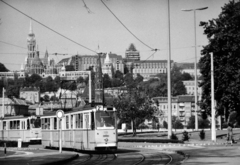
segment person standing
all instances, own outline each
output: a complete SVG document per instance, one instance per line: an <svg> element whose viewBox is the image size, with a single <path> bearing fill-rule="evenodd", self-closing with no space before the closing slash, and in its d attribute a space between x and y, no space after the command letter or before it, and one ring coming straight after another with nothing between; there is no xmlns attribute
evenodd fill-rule
<svg viewBox="0 0 240 165"><path fill-rule="evenodd" d="M232 146L233 142L233 124L232 123L228 123L227 132L228 132L227 135L227 140L226 145L229 141L230 142Z"/></svg>

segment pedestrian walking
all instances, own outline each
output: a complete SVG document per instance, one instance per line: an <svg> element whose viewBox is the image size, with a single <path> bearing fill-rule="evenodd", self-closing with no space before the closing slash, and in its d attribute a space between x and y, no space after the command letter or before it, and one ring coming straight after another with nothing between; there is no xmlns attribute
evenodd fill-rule
<svg viewBox="0 0 240 165"><path fill-rule="evenodd" d="M231 146L233 143L233 124L232 123L228 123L227 132L227 139L226 146L230 141Z"/></svg>

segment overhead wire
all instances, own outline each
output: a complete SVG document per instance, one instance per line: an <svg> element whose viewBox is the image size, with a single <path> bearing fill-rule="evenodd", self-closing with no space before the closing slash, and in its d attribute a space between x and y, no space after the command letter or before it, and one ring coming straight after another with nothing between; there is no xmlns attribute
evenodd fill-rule
<svg viewBox="0 0 240 165"><path fill-rule="evenodd" d="M13 46L18 47L23 49L27 49L28 48L24 47L12 44L7 42L1 41L0 42L2 43Z"/></svg>
<svg viewBox="0 0 240 165"><path fill-rule="evenodd" d="M39 24L50 30L55 33L72 42L86 49L95 53L97 53L97 52L77 42L73 40L58 32L49 27L33 18L30 16L21 11L9 4L2 0L0 0L2 2L8 6L12 8L20 13L33 20Z"/></svg>
<svg viewBox="0 0 240 165"><path fill-rule="evenodd" d="M129 28L127 28L127 26L115 15L112 11L103 1L103 0L100 1L103 3L103 4L111 13L122 25L127 31L131 34L140 42L144 45L152 50L156 50L155 49L145 43L141 40L132 32L131 32Z"/></svg>

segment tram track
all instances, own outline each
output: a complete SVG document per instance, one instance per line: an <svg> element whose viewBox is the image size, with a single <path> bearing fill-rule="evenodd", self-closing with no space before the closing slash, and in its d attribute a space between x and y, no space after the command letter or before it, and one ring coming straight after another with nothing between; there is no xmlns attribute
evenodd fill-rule
<svg viewBox="0 0 240 165"><path fill-rule="evenodd" d="M93 152L89 153L85 153L82 155L77 159L73 161L68 163L68 165L161 165L180 164L178 163L182 161L181 155L178 154L174 152L163 152L155 150L141 150L129 151L125 150L124 152L112 153L114 152L97 152L93 153Z"/></svg>

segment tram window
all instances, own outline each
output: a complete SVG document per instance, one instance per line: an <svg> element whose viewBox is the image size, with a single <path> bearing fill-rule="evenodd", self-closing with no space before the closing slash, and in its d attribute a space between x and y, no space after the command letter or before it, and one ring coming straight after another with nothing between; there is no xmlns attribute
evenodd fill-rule
<svg viewBox="0 0 240 165"><path fill-rule="evenodd" d="M71 117L71 125L70 123L72 129L73 127L73 115L69 116Z"/></svg>
<svg viewBox="0 0 240 165"><path fill-rule="evenodd" d="M21 121L22 123L22 129L25 129L25 121Z"/></svg>
<svg viewBox="0 0 240 165"><path fill-rule="evenodd" d="M66 129L69 129L69 116L66 116Z"/></svg>
<svg viewBox="0 0 240 165"><path fill-rule="evenodd" d="M83 115L81 114L77 114L76 119L76 127L79 128L83 128Z"/></svg>
<svg viewBox="0 0 240 165"><path fill-rule="evenodd" d="M27 128L29 131L30 127L30 123L28 119L27 121Z"/></svg>
<svg viewBox="0 0 240 165"><path fill-rule="evenodd" d="M57 118L54 118L54 129L57 129Z"/></svg>
<svg viewBox="0 0 240 165"><path fill-rule="evenodd" d="M20 120L16 121L16 129L20 129L20 121L18 121Z"/></svg>
<svg viewBox="0 0 240 165"><path fill-rule="evenodd" d="M42 123L41 121L42 125L42 129L50 129L50 119L48 118L42 119Z"/></svg>
<svg viewBox="0 0 240 165"><path fill-rule="evenodd" d="M84 114L84 123L83 128L89 128L89 114Z"/></svg>
<svg viewBox="0 0 240 165"><path fill-rule="evenodd" d="M50 129L50 118L45 118L45 129Z"/></svg>
<svg viewBox="0 0 240 165"><path fill-rule="evenodd" d="M114 112L100 111L101 112L96 112L96 127L101 129L102 128L114 128L115 126L115 121Z"/></svg>
<svg viewBox="0 0 240 165"><path fill-rule="evenodd" d="M13 125L14 125L13 121L10 121L10 129L13 129Z"/></svg>
<svg viewBox="0 0 240 165"><path fill-rule="evenodd" d="M41 121L39 117L35 118L37 119L32 119L30 120L31 124L31 128L40 128L41 126Z"/></svg>
<svg viewBox="0 0 240 165"><path fill-rule="evenodd" d="M91 129L94 130L95 128L95 123L94 116L94 112L91 112Z"/></svg>
<svg viewBox="0 0 240 165"><path fill-rule="evenodd" d="M6 130L6 121L3 121L3 129Z"/></svg>
<svg viewBox="0 0 240 165"><path fill-rule="evenodd" d="M46 125L44 123L45 119L40 119L42 120L41 125L42 125L42 129L44 129L44 125Z"/></svg>

